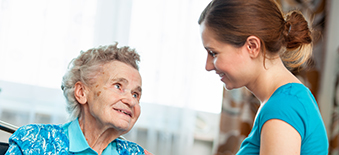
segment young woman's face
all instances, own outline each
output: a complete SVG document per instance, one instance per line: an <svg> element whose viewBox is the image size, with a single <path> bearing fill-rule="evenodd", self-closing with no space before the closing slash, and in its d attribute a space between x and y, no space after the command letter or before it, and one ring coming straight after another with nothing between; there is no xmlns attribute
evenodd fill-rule
<svg viewBox="0 0 339 155"><path fill-rule="evenodd" d="M206 70L209 71L215 70L218 75L220 76L221 80L225 85L225 87L229 90L247 85L249 81L251 71L249 66L250 58L245 45L242 47L235 47L229 44L224 43L217 40L216 39L214 32L210 30L210 28L206 26L204 22L200 25L201 30L201 34L203 45L207 51L208 55L207 56L206 66Z"/></svg>

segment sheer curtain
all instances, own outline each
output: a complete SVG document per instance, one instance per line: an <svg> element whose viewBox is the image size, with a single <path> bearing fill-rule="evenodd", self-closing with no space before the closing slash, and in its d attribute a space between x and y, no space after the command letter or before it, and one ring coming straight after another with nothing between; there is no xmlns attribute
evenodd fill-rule
<svg viewBox="0 0 339 155"><path fill-rule="evenodd" d="M129 44L137 49L141 56L140 70L143 78L142 114L142 118L138 123L148 127L147 147L156 154L167 155L183 155L190 154L191 148L193 144L196 114L194 110L199 110L218 113L220 111L222 91L222 85L215 74L206 72L204 68L205 62L206 52L201 42L198 21L201 12L210 0L173 0L169 1L149 0L134 0L133 2Z"/></svg>
<svg viewBox="0 0 339 155"><path fill-rule="evenodd" d="M93 32L95 19L94 17L96 9L96 1L84 0L60 0L56 1L52 0L1 0L0 7L0 66L1 80L9 81L52 88L60 88L61 79L67 67L69 61L78 54L80 50L90 48L93 44Z"/></svg>
<svg viewBox="0 0 339 155"><path fill-rule="evenodd" d="M141 56L140 70L143 80L143 95L141 101L142 113L134 128L125 137L130 140L135 141L155 154L168 155L185 155L190 153L194 138L196 111L202 111L214 113L220 113L222 94L222 86L216 74L207 72L204 68L206 53L201 43L199 28L197 21L202 10L208 4L209 0L104 0L0 0L0 89L0 119L19 126L30 123L62 123L66 122L65 104L60 87L61 80L69 61L79 54L80 50L86 50L93 47L119 42L120 47L127 45L136 49ZM23 106L22 110L18 111L17 106ZM22 122L20 118L29 118Z"/></svg>
<svg viewBox="0 0 339 155"><path fill-rule="evenodd" d="M31 123L63 123L67 121L67 114L65 108L65 102L60 88L61 80L69 62L73 57L77 56L80 50L91 48L93 44L95 24L96 7L97 3L95 0L32 0L0 0L0 106L0 119L15 125L20 126ZM0 137L1 141L7 141L10 135L0 131Z"/></svg>

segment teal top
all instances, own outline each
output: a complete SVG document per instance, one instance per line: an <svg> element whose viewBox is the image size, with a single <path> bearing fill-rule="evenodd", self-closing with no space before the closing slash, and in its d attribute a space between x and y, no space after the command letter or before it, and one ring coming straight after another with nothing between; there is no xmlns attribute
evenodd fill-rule
<svg viewBox="0 0 339 155"><path fill-rule="evenodd" d="M94 150L90 148L80 128L79 124L78 119L70 122L63 125L41 124L36 124L26 125L21 127L9 138L9 142L10 146L7 151L5 155L37 155L41 154L58 155L80 154L83 155L98 155ZM110 143L104 150L101 155L144 155L148 152L141 147L137 144L123 139L117 138Z"/></svg>
<svg viewBox="0 0 339 155"><path fill-rule="evenodd" d="M301 155L327 155L329 145L325 127L316 101L309 89L302 84L294 83L290 83L280 87L275 91L267 102L263 105L258 113L254 122L253 128L248 136L242 143L239 151L236 155L258 155L260 151L260 140L261 130L264 124L269 120L274 119L278 119L283 121L289 124L300 134L301 138Z"/></svg>
<svg viewBox="0 0 339 155"><path fill-rule="evenodd" d="M62 126L69 140L69 152L71 152L76 155L78 154L85 155L97 155L97 154L88 144L83 134L79 124L78 119L75 120L77 121L73 121L66 124ZM102 153L102 155L118 155L117 149L117 145L116 141L112 141L106 148Z"/></svg>

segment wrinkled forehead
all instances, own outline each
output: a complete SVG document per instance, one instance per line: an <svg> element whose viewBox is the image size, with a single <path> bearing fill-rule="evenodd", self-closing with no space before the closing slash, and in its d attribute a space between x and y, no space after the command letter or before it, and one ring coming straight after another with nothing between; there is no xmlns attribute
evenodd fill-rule
<svg viewBox="0 0 339 155"><path fill-rule="evenodd" d="M103 65L101 74L105 77L105 79L109 81L113 81L122 82L126 84L137 85L141 87L142 79L141 81L141 76L138 70L131 66L131 65L118 61L112 61Z"/></svg>

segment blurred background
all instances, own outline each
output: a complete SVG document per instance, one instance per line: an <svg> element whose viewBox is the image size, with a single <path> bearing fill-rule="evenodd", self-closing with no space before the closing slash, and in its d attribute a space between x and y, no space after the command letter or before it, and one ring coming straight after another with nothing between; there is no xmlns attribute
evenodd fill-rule
<svg viewBox="0 0 339 155"><path fill-rule="evenodd" d="M250 131L255 113L259 103L246 89L238 89L230 91L225 91L217 75L213 72L208 72L204 69L206 53L201 42L199 26L197 22L200 14L210 0L0 0L0 120L19 126L32 123L46 123L61 124L68 121L68 115L65 108L65 101L60 88L62 78L70 61L79 54L81 50L119 42L118 46L129 46L135 49L141 55L140 70L143 81L143 94L141 100L141 115L134 127L125 137L130 140L138 143L151 152L160 155L210 155L214 154L223 155L234 154L242 141ZM338 113L339 95L339 16L339 0L278 0L285 12L295 9L301 10L312 25L315 32L314 52L312 62L312 67L293 71L311 90L319 104L327 130L331 146L330 150L331 154L339 154L339 117ZM7 142L10 134L0 131L0 141Z"/></svg>

